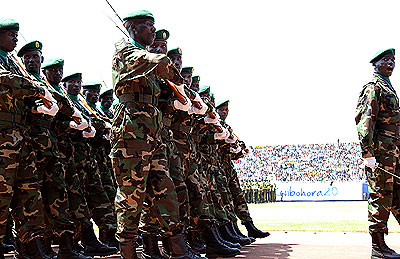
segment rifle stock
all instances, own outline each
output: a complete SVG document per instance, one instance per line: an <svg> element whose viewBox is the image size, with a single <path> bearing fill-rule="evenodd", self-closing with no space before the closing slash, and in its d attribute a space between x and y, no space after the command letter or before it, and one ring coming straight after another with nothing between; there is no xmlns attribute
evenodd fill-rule
<svg viewBox="0 0 400 259"><path fill-rule="evenodd" d="M170 88L174 93L175 95L182 104L186 104L187 102L186 98L180 93L176 87L176 85L170 81L168 80L166 80L166 81L170 87Z"/></svg>

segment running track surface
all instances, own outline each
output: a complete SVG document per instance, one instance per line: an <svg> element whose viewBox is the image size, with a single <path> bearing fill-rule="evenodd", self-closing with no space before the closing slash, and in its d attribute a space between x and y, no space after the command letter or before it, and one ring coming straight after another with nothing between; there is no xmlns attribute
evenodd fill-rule
<svg viewBox="0 0 400 259"><path fill-rule="evenodd" d="M353 233L331 232L270 232L271 236L263 239L259 239L254 243L241 249L242 253L234 258L256 259L260 258L262 259L266 258L271 259L275 258L316 259L335 259L342 258L347 259L370 258L371 246L371 239L368 233ZM393 249L400 253L400 233L392 233L385 237L387 244ZM120 258L120 256L116 255L107 258ZM140 259L140 247L137 251ZM12 255L5 257L11 259Z"/></svg>

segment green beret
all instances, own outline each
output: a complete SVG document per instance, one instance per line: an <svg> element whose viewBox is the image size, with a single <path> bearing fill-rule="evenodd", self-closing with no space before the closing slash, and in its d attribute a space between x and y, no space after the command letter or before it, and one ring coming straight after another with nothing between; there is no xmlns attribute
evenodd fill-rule
<svg viewBox="0 0 400 259"><path fill-rule="evenodd" d="M113 95L113 89L111 88L103 88L102 90L101 88L100 97L107 95Z"/></svg>
<svg viewBox="0 0 400 259"><path fill-rule="evenodd" d="M167 52L167 56L170 57L176 55L182 55L182 50L178 47L176 48L171 49Z"/></svg>
<svg viewBox="0 0 400 259"><path fill-rule="evenodd" d="M210 86L201 86L199 90L199 94L206 93L210 94Z"/></svg>
<svg viewBox="0 0 400 259"><path fill-rule="evenodd" d="M370 61L370 63L373 63L381 59L382 57L387 56L394 56L395 54L395 49L393 48L388 48L390 49L382 50L376 53Z"/></svg>
<svg viewBox="0 0 400 259"><path fill-rule="evenodd" d="M58 58L50 58L52 59L45 60L42 66L42 70L43 69L54 67L63 67L64 65L64 59Z"/></svg>
<svg viewBox="0 0 400 259"><path fill-rule="evenodd" d="M39 50L41 53L43 47L41 42L36 40L25 44L18 52L17 55L18 57L22 57L26 52L33 50Z"/></svg>
<svg viewBox="0 0 400 259"><path fill-rule="evenodd" d="M200 81L200 76L198 75L192 77L192 82L196 82Z"/></svg>
<svg viewBox="0 0 400 259"><path fill-rule="evenodd" d="M192 74L194 69L192 68L194 67L183 67L181 73L181 74L185 73L189 73Z"/></svg>
<svg viewBox="0 0 400 259"><path fill-rule="evenodd" d="M130 19L142 19L149 20L153 22L154 22L154 18L153 14L146 10L137 10L132 12L127 14L127 15L123 17L123 20L126 21Z"/></svg>
<svg viewBox="0 0 400 259"><path fill-rule="evenodd" d="M82 85L83 90L99 90L100 92L102 85L102 84L98 82L87 82L83 84Z"/></svg>
<svg viewBox="0 0 400 259"><path fill-rule="evenodd" d="M64 77L63 77L61 81L64 82L74 79L78 79L82 80L82 73L73 73L68 75Z"/></svg>
<svg viewBox="0 0 400 259"><path fill-rule="evenodd" d="M168 40L170 33L169 35L169 31L164 29L161 29L156 31L156 35L155 40L164 40L164 41Z"/></svg>
<svg viewBox="0 0 400 259"><path fill-rule="evenodd" d="M216 106L217 109L223 106L228 106L229 102L229 100L227 99L223 100L222 100L217 103Z"/></svg>
<svg viewBox="0 0 400 259"><path fill-rule="evenodd" d="M0 18L0 30L12 30L19 31L19 23L12 19L8 18Z"/></svg>

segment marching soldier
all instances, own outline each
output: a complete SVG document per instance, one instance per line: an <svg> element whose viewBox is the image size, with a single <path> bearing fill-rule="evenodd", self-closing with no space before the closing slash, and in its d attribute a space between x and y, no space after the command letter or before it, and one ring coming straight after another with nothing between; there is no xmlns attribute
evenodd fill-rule
<svg viewBox="0 0 400 259"><path fill-rule="evenodd" d="M193 258L188 255L187 248L182 235L182 227L180 223L177 198L173 181L169 176L166 152L166 146L161 139L162 115L157 105L161 89L156 80L156 76L180 84L184 81L179 72L170 61L166 55L149 53L145 48L152 44L155 38L154 17L149 11L141 10L131 13L123 18L125 27L133 41L128 43L124 40L116 44L116 51L114 55L112 68L114 91L119 100L111 133L112 149L111 153L113 167L118 185L116 201L118 220L118 226L117 237L120 243L121 258L137 258L135 244L138 234L138 225L145 197L148 196L155 206L154 212L162 227L163 245L167 255L171 258Z"/></svg>
<svg viewBox="0 0 400 259"><path fill-rule="evenodd" d="M355 120L356 120L358 135L360 140L362 155L366 164L366 171L369 188L368 211L369 231L372 238L372 251L371 258L400 258L400 255L387 246L384 239L384 235L388 233L388 229L387 224L390 212L400 223L400 186L398 177L400 176L398 166L400 154L399 146L400 132L400 113L399 100L390 80L392 74L395 67L395 49L388 49L383 51L378 52L370 61L374 68L374 73L372 79L363 87L358 100Z"/></svg>

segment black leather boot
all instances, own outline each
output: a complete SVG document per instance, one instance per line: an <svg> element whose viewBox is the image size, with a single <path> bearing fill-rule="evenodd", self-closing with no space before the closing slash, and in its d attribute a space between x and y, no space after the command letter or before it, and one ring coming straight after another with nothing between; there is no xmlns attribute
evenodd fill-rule
<svg viewBox="0 0 400 259"><path fill-rule="evenodd" d="M206 247L204 243L201 239L201 233L198 231L189 231L187 236L188 242L190 246L193 250L198 252L201 253L205 253L206 251Z"/></svg>
<svg viewBox="0 0 400 259"><path fill-rule="evenodd" d="M230 223L226 224L227 229L231 232L233 236L247 240L248 240L248 244L252 243L254 238L252 239L246 236L244 236L244 237L236 233L236 232L233 226L232 222L228 222Z"/></svg>
<svg viewBox="0 0 400 259"><path fill-rule="evenodd" d="M44 252L48 257L53 259L57 258L57 252L56 254L52 248L51 244L52 242L52 238L50 237L45 236L43 240L44 247Z"/></svg>
<svg viewBox="0 0 400 259"><path fill-rule="evenodd" d="M385 258L392 259L398 259L400 258L400 254L397 253L386 245L384 238L384 233L380 232L373 232L375 233L371 233L372 241L372 246L371 259Z"/></svg>
<svg viewBox="0 0 400 259"><path fill-rule="evenodd" d="M238 226L236 221L232 221L232 223L231 221L232 227L235 233L240 236L246 238L246 237L250 239L251 242L255 242L256 239L253 237L249 237L244 235L240 230Z"/></svg>
<svg viewBox="0 0 400 259"><path fill-rule="evenodd" d="M123 243L119 243L119 248L121 256L121 259L138 259L138 257L136 251L136 242L132 241L128 241L130 242Z"/></svg>
<svg viewBox="0 0 400 259"><path fill-rule="evenodd" d="M177 235L166 237L162 237L162 242L163 246L162 251L162 255L167 258L174 259L199 259L203 258L199 256L191 251L188 247L186 243L186 241L184 237L184 234L177 234Z"/></svg>
<svg viewBox="0 0 400 259"><path fill-rule="evenodd" d="M216 232L216 228L212 227L213 228L208 228L204 230L204 233L203 233L206 244L206 255L208 258L227 257L233 257L240 254L240 250L236 248L233 248L229 247L220 241Z"/></svg>
<svg viewBox="0 0 400 259"><path fill-rule="evenodd" d="M107 231L103 229L99 231L99 239L100 241L108 246L113 247L119 248L119 243L115 236L116 232L116 229L111 229Z"/></svg>
<svg viewBox="0 0 400 259"><path fill-rule="evenodd" d="M235 235L231 232L227 226L228 222L227 224L222 225L218 228L222 238L230 242L237 243L238 243L243 246L248 245L251 243L249 239L245 239Z"/></svg>
<svg viewBox="0 0 400 259"><path fill-rule="evenodd" d="M144 259L164 259L164 258L161 254L158 245L157 237L155 236L142 236L143 245L143 249L141 254L141 258Z"/></svg>
<svg viewBox="0 0 400 259"><path fill-rule="evenodd" d="M248 236L250 237L259 238L264 238L269 236L270 234L269 232L265 232L260 230L256 228L252 221L244 223L244 224L248 232Z"/></svg>
<svg viewBox="0 0 400 259"><path fill-rule="evenodd" d="M58 254L57 259L92 259L92 257L90 256L86 256L82 254L78 251L74 250L74 248L72 234L67 232L67 233L62 234L60 239L59 240L59 250Z"/></svg>
<svg viewBox="0 0 400 259"><path fill-rule="evenodd" d="M110 247L100 242L97 238L94 232L93 227L92 225L88 224L82 224L82 241L84 248L84 255L91 256L106 256L118 253L118 249L114 247Z"/></svg>
<svg viewBox="0 0 400 259"><path fill-rule="evenodd" d="M226 240L222 238L222 237L217 227L212 227L211 230L215 232L215 234L221 243L222 243L229 247L234 248L240 249L243 247L238 243L233 243Z"/></svg>
<svg viewBox="0 0 400 259"><path fill-rule="evenodd" d="M0 259L5 259L4 254L3 248L4 247L0 246Z"/></svg>
<svg viewBox="0 0 400 259"><path fill-rule="evenodd" d="M23 250L25 250L22 255L30 259L52 259L44 253L43 244L43 239L39 237L30 241L26 244L22 244Z"/></svg>
<svg viewBox="0 0 400 259"><path fill-rule="evenodd" d="M0 246L2 246L3 250L3 251L5 254L11 252L15 250L15 238L14 238L12 230L13 226L13 220L11 216L9 216L7 220L6 231L5 236L3 240L3 242L1 242Z"/></svg>

